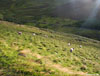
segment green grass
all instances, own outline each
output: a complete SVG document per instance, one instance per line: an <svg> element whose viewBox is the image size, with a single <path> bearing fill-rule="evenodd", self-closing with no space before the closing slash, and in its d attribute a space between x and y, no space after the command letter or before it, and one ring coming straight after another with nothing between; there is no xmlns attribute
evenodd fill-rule
<svg viewBox="0 0 100 76"><path fill-rule="evenodd" d="M59 16L55 14L55 11L60 7L64 5L67 5L68 2L68 6L70 1L71 0L42 0L44 1L38 0L1 0L0 3L0 20L3 20L17 23L21 24L25 24L43 28L46 28L54 30L61 32L70 33L79 35L91 38L98 40L100 40L100 34L99 36L100 32L99 29L100 28L99 24L100 26L100 21L98 20L94 21L91 25L83 25L85 20L79 21L81 20L78 20L68 19L68 17L64 18L60 17ZM79 28L85 28L87 29L82 29L82 30Z"/></svg>
<svg viewBox="0 0 100 76"><path fill-rule="evenodd" d="M100 41L95 40L79 36L71 34L67 34L58 32L55 32L51 30L42 29L30 26L16 24L8 22L2 21L0 21L0 76L83 76L79 73L81 72L89 74L100 74ZM74 48L76 49L72 52L74 53L70 53L70 48ZM22 35L17 34L20 30L22 33ZM31 34L35 32L37 34L34 36ZM68 46L69 41L71 44L71 46ZM80 45L84 46L81 48L78 46ZM76 73L78 72L79 74ZM67 70L69 71L66 71ZM71 72L73 73L70 73Z"/></svg>
<svg viewBox="0 0 100 76"><path fill-rule="evenodd" d="M45 17L40 17L42 18L33 22L25 23L26 25L35 26L40 28L44 28L54 30L60 32L69 33L78 35L83 36L94 39L99 40L100 40L100 36L99 33L100 35L99 26L95 26L99 24L95 24L97 23L90 25L92 26L86 26L84 25L83 27L84 21L81 21L69 19L63 19L56 17L49 17L43 16ZM99 29L96 29L97 28Z"/></svg>

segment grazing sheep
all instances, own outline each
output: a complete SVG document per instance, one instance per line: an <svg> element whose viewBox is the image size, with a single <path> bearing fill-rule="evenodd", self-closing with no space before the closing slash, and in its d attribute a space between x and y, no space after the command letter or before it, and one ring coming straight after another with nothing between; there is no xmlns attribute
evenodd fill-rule
<svg viewBox="0 0 100 76"><path fill-rule="evenodd" d="M22 35L22 32L18 32L19 35Z"/></svg>
<svg viewBox="0 0 100 76"><path fill-rule="evenodd" d="M35 36L37 34L34 33L31 35Z"/></svg>
<svg viewBox="0 0 100 76"><path fill-rule="evenodd" d="M68 43L68 46L72 45L70 44L72 43Z"/></svg>
<svg viewBox="0 0 100 76"><path fill-rule="evenodd" d="M80 48L82 48L82 45L80 45Z"/></svg>
<svg viewBox="0 0 100 76"><path fill-rule="evenodd" d="M71 47L70 52L73 52L74 48L72 48Z"/></svg>
<svg viewBox="0 0 100 76"><path fill-rule="evenodd" d="M44 36L48 38L47 34L46 36L45 34Z"/></svg>

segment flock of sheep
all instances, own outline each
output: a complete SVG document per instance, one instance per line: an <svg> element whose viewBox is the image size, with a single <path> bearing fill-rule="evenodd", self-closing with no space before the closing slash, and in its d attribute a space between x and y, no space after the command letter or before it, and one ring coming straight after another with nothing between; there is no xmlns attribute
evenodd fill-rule
<svg viewBox="0 0 100 76"><path fill-rule="evenodd" d="M72 48L71 47L70 52L73 52L74 50L74 48ZM71 46L71 43L68 43L68 46ZM78 46L81 48L82 48L82 45Z"/></svg>
<svg viewBox="0 0 100 76"><path fill-rule="evenodd" d="M74 50L74 48L70 48L70 49L71 54ZM22 35L22 32L18 32L19 35ZM33 36L37 35L35 34L37 33L32 33ZM71 43L68 43L68 46L71 46ZM82 45L78 46L81 48L82 48ZM46 37L48 36L46 35L45 35Z"/></svg>

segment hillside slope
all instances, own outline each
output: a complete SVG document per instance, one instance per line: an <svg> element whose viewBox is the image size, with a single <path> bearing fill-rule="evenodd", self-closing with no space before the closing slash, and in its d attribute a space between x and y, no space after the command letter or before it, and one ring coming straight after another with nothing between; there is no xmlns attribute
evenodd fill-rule
<svg viewBox="0 0 100 76"><path fill-rule="evenodd" d="M98 40L100 40L100 22L99 20L89 21L91 22L85 21L83 20L87 18L89 18L88 17L92 11L94 7L94 3L98 0L75 0L76 1L75 4L77 6L74 6L74 0L71 2L71 0L39 0L0 0L0 20L3 20L17 23L22 24L26 24L38 27L46 28L50 29L49 28L53 30L62 32L75 34ZM99 16L99 10L97 16L98 18ZM76 20L71 20L73 19L78 19ZM80 21L81 20L83 21Z"/></svg>
<svg viewBox="0 0 100 76"><path fill-rule="evenodd" d="M40 18L40 16L57 16L61 18L68 18L73 19L84 20L88 18L92 13L94 9L95 9L97 4L96 3L97 0L83 0L85 1L81 0L41 0L43 1L39 0L27 0L29 1L25 0L0 0L0 14L1 12L4 16L4 19L11 21L18 22L20 23L21 21L21 23L27 21L28 23L31 19L31 21L35 18ZM97 11L96 18L99 19L100 19L100 14L99 16L100 10L100 8L98 8L98 13ZM18 20L20 21L17 21Z"/></svg>
<svg viewBox="0 0 100 76"><path fill-rule="evenodd" d="M0 76L85 76L88 74L100 74L100 41L98 41L90 39L84 37L78 36L71 34L67 34L56 32L49 30L41 29L34 27L16 24L8 22L2 21L0 21ZM71 54L70 49L71 48L75 48L73 52ZM68 43L71 43L70 47L69 45L68 47ZM82 45L82 48L80 48L80 45ZM22 34L20 33L21 31L22 33Z"/></svg>
<svg viewBox="0 0 100 76"><path fill-rule="evenodd" d="M11 21L18 23L33 22L34 22L35 18L36 19L42 18L40 17L45 15L46 16L51 16L51 11L52 13L54 6L55 8L55 1L57 0L41 0L43 1L39 0L1 0L0 3L0 8L1 6L0 10L0 14L3 14L4 18L4 20Z"/></svg>

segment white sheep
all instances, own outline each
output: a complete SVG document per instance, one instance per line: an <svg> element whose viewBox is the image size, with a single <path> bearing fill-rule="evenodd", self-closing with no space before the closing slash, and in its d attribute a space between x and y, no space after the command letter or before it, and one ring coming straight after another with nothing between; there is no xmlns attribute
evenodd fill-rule
<svg viewBox="0 0 100 76"><path fill-rule="evenodd" d="M68 46L72 45L70 44L72 43L68 43Z"/></svg>
<svg viewBox="0 0 100 76"><path fill-rule="evenodd" d="M18 32L19 35L22 35L22 32Z"/></svg>
<svg viewBox="0 0 100 76"><path fill-rule="evenodd" d="M44 35L44 36L48 38L48 35Z"/></svg>
<svg viewBox="0 0 100 76"><path fill-rule="evenodd" d="M70 52L73 52L74 48L72 48L71 47Z"/></svg>
<svg viewBox="0 0 100 76"><path fill-rule="evenodd" d="M81 48L82 48L82 45L78 46Z"/></svg>
<svg viewBox="0 0 100 76"><path fill-rule="evenodd" d="M35 36L37 34L34 33L31 35Z"/></svg>

